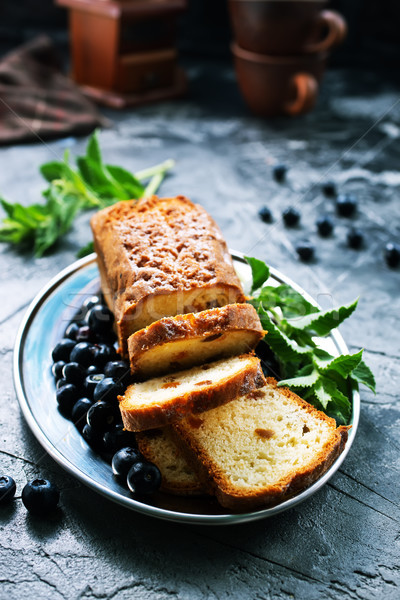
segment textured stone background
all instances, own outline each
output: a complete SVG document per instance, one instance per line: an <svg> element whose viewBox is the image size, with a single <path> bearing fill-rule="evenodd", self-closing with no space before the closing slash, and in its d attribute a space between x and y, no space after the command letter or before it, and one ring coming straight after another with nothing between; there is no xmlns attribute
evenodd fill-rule
<svg viewBox="0 0 400 600"><path fill-rule="evenodd" d="M272 519L229 528L184 526L150 519L123 509L79 484L46 456L30 432L20 412L12 383L12 351L16 330L30 301L46 282L74 260L77 249L89 240L88 215L83 216L53 254L38 260L0 245L0 382L0 469L16 478L19 496L26 481L38 475L54 480L62 490L60 512L45 521L29 516L19 500L0 510L0 598L15 599L141 598L193 600L234 598L332 600L339 598L398 600L400 582L400 551L399 364L400 270L389 270L381 253L387 240L400 240L400 174L398 170L400 151L400 111L399 88L388 75L342 71L328 73L316 111L304 118L263 121L249 115L237 92L231 69L214 63L197 65L191 69L191 95L185 100L112 115L115 127L100 134L107 161L136 170L172 156L177 162L173 175L163 183L163 194L183 193L204 205L218 221L231 247L262 258L294 279L325 306L346 302L360 295L359 310L341 330L352 351L365 347L365 358L377 375L378 395L363 389L361 418L357 438L339 472L309 501ZM61 154L67 145L73 153L82 151L86 140L71 140L0 149L0 191L8 199L25 203L37 201L44 184L38 173L39 164ZM324 240L315 235L315 220L320 213L334 213L332 202L321 195L319 182L333 178L342 191L353 191L359 196L360 208L355 221L366 233L366 247L361 251L349 250L344 242L349 222L339 218L334 237ZM317 261L308 266L297 261L292 245L306 237L317 243ZM297 205L302 213L301 227L292 231L283 228L279 214L287 205ZM277 185L271 177L271 165L282 160L290 167L287 185ZM264 204L270 205L276 221L269 226L258 220L257 211Z"/></svg>

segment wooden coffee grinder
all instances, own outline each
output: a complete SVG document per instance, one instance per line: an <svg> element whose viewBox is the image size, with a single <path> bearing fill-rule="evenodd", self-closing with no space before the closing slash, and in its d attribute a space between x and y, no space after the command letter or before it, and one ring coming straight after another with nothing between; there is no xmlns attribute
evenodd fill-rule
<svg viewBox="0 0 400 600"><path fill-rule="evenodd" d="M177 64L177 51L175 45L177 16L186 9L186 0L55 0L58 5L68 7L70 12L70 37L72 61L72 77L81 86L84 93L99 103L115 108L122 108L181 96L186 91L186 77Z"/></svg>

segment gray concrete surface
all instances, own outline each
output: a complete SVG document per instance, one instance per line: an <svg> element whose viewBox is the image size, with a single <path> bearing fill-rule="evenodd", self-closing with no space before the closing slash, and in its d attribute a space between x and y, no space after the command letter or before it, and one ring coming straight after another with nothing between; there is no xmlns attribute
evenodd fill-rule
<svg viewBox="0 0 400 600"><path fill-rule="evenodd" d="M340 329L351 349L365 348L365 359L377 375L378 395L362 388L361 419L356 440L339 472L307 502L273 519L232 527L185 526L151 519L123 509L79 484L46 455L29 430L19 410L12 380L12 355L16 330L31 299L51 277L75 260L76 250L90 239L87 214L83 216L54 252L39 260L0 245L0 382L0 470L16 478L19 496L26 481L38 475L54 480L62 491L59 513L45 520L30 517L19 499L0 511L0 599L69 599L88 598L205 600L210 599L329 599L396 600L400 597L399 414L399 365L400 269L390 270L381 255L386 241L400 241L400 111L399 90L384 75L334 71L327 75L316 111L302 118L263 121L249 115L237 92L232 71L207 65L192 70L192 93L186 100L111 115L115 126L100 135L107 161L135 170L171 157L178 161L173 174L163 183L162 194L184 194L204 205L217 220L231 247L263 259L291 277L326 307L361 297L357 313ZM82 151L85 140L71 140L0 149L0 191L8 199L25 203L37 201L44 186L37 167L69 147L73 153ZM365 248L359 251L348 249L345 242L348 220L338 219L334 237L324 240L315 235L315 220L320 213L333 213L333 202L320 193L320 181L333 178L340 190L357 193L361 206L354 221L366 234ZM316 243L317 258L310 266L297 261L293 245L305 237ZM293 231L283 228L279 213L288 205L297 205L302 214L301 226ZM279 160L289 165L288 184L279 185L271 178L271 166ZM275 219L272 225L261 223L256 214L264 203L271 207Z"/></svg>

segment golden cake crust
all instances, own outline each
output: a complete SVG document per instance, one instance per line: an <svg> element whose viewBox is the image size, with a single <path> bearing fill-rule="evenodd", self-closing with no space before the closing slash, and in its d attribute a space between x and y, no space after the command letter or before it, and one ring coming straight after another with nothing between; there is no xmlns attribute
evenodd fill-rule
<svg viewBox="0 0 400 600"><path fill-rule="evenodd" d="M171 370L176 370L180 368L187 368L186 364L180 365L180 361L185 362L189 360L191 366L199 364L196 359L197 353L201 359L202 352L196 353L193 349L193 344L197 343L197 349L206 350L211 346L210 352L217 356L219 351L221 356L228 356L232 353L250 352L265 335L260 320L254 307L249 304L233 304L194 313L163 318L143 329L131 335L128 340L128 349L132 373L140 375L148 375L141 360L148 353L157 349L161 359L161 353L165 354L165 365L161 365L160 358L154 366L155 369L168 370L171 366L170 357L175 359L176 363ZM236 332L235 340L241 339L239 343L243 346L240 352L227 346L230 341L227 337ZM181 352L173 352L178 342ZM186 352L183 342L187 342L188 348Z"/></svg>
<svg viewBox="0 0 400 600"><path fill-rule="evenodd" d="M131 333L165 316L201 311L210 307L245 301L241 284L235 272L230 254L218 226L202 207L181 196L173 198L159 198L154 196L140 201L122 201L95 214L91 220L95 249L97 253L103 291L108 304L115 314L120 345L126 354L126 339ZM163 296L161 304L167 312L164 315L155 297Z"/></svg>

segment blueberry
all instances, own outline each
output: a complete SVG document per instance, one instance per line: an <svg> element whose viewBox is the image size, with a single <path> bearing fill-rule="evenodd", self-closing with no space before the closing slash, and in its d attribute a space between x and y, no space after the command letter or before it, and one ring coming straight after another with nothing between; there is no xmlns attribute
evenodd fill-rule
<svg viewBox="0 0 400 600"><path fill-rule="evenodd" d="M122 382L117 382L113 379L109 377L104 377L97 385L94 391L93 397L96 402L102 400L109 402L113 402L117 400L117 396L123 394L125 387Z"/></svg>
<svg viewBox="0 0 400 600"><path fill-rule="evenodd" d="M52 365L52 373L55 378L57 381L61 379L62 377L62 372L63 368L66 363L63 361L58 361Z"/></svg>
<svg viewBox="0 0 400 600"><path fill-rule="evenodd" d="M118 415L118 407L104 401L98 401L89 408L87 415L87 422L95 432L103 433L108 430L110 430L117 421Z"/></svg>
<svg viewBox="0 0 400 600"><path fill-rule="evenodd" d="M69 383L79 386L83 383L86 373L83 367L82 367L76 362L71 362L64 365L62 373L64 379Z"/></svg>
<svg viewBox="0 0 400 600"><path fill-rule="evenodd" d="M68 326L65 332L64 337L76 341L76 336L79 329L79 325L75 322L71 322Z"/></svg>
<svg viewBox="0 0 400 600"><path fill-rule="evenodd" d="M89 408L93 405L93 401L87 398L81 398L77 400L72 409L71 415L71 419L80 431L82 430L86 423L86 418Z"/></svg>
<svg viewBox="0 0 400 600"><path fill-rule="evenodd" d="M13 478L7 475L2 475L0 478L0 505L4 505L10 502L14 498L16 490L16 486L15 482Z"/></svg>
<svg viewBox="0 0 400 600"><path fill-rule="evenodd" d="M96 344L95 348L95 353L93 363L101 368L103 368L107 362L113 361L117 357L116 352L114 347L103 343L99 343L101 344Z"/></svg>
<svg viewBox="0 0 400 600"><path fill-rule="evenodd" d="M76 336L76 341L79 342L92 342L95 340L95 336L93 331L86 325L79 327Z"/></svg>
<svg viewBox="0 0 400 600"><path fill-rule="evenodd" d="M93 331L100 334L104 332L108 332L112 327L114 321L114 317L113 313L109 310L107 306L101 305L95 305L89 312L87 317L89 326Z"/></svg>
<svg viewBox="0 0 400 600"><path fill-rule="evenodd" d="M83 367L87 367L91 364L93 364L93 362L96 350L95 346L87 342L79 342L73 349L70 356L70 361L79 363Z"/></svg>
<svg viewBox="0 0 400 600"><path fill-rule="evenodd" d="M78 388L75 385L67 383L67 384L57 390L56 395L57 402L61 411L67 416L69 416L75 403L79 396Z"/></svg>
<svg viewBox="0 0 400 600"><path fill-rule="evenodd" d="M143 462L144 458L143 457L137 448L127 447L123 447L114 454L111 465L114 475L122 478L126 478L130 470L135 463L139 462Z"/></svg>
<svg viewBox="0 0 400 600"><path fill-rule="evenodd" d="M101 373L101 368L94 364L87 367L86 372L86 374L87 376Z"/></svg>
<svg viewBox="0 0 400 600"><path fill-rule="evenodd" d="M60 494L56 486L49 481L44 479L35 479L25 485L22 491L22 500L27 510L33 514L40 515L46 515L55 509L58 504Z"/></svg>
<svg viewBox="0 0 400 600"><path fill-rule="evenodd" d="M101 304L101 300L99 296L94 295L85 299L85 300L82 305L86 312L88 312L95 306Z"/></svg>
<svg viewBox="0 0 400 600"><path fill-rule="evenodd" d="M96 451L101 451L103 448L103 441L102 437L104 432L99 432L95 430L87 423L82 430L82 436L92 449Z"/></svg>
<svg viewBox="0 0 400 600"><path fill-rule="evenodd" d="M345 217L351 217L355 212L357 208L357 203L358 205L357 199L354 195L348 194L342 194L337 197L336 202L336 208L339 215Z"/></svg>
<svg viewBox="0 0 400 600"><path fill-rule="evenodd" d="M84 388L86 393L89 398L93 398L94 391L96 387L104 378L104 374L100 373L89 374L85 379L84 384Z"/></svg>
<svg viewBox="0 0 400 600"><path fill-rule="evenodd" d="M130 369L128 365L125 361L111 361L106 364L104 368L104 374L106 378L112 378L118 381L126 382L129 378L130 374Z"/></svg>
<svg viewBox="0 0 400 600"><path fill-rule="evenodd" d="M278 164L274 166L272 171L274 179L278 182L281 183L285 180L288 169L286 165L284 164Z"/></svg>
<svg viewBox="0 0 400 600"><path fill-rule="evenodd" d="M361 230L355 228L351 228L347 234L347 243L350 248L355 249L359 249L362 247L364 240L364 236Z"/></svg>
<svg viewBox="0 0 400 600"><path fill-rule="evenodd" d="M322 237L329 237L332 233L334 228L334 224L332 218L329 216L322 216L317 219L316 223L319 235Z"/></svg>
<svg viewBox="0 0 400 600"><path fill-rule="evenodd" d="M335 197L337 192L335 183L332 181L328 181L322 184L322 190L325 196L330 197Z"/></svg>
<svg viewBox="0 0 400 600"><path fill-rule="evenodd" d="M392 268L395 268L400 265L400 244L390 242L386 244L385 249L385 259L388 266Z"/></svg>
<svg viewBox="0 0 400 600"><path fill-rule="evenodd" d="M297 226L300 221L300 216L301 218L300 212L296 209L292 207L289 207L283 211L282 215L285 225L289 227L293 227Z"/></svg>
<svg viewBox="0 0 400 600"><path fill-rule="evenodd" d="M56 388L57 390L60 389L66 385L67 385L68 382L63 378L62 378L58 380L56 384Z"/></svg>
<svg viewBox="0 0 400 600"><path fill-rule="evenodd" d="M300 244L296 246L296 251L299 257L302 261L307 262L311 260L314 256L315 250L314 246L309 241L305 241Z"/></svg>
<svg viewBox="0 0 400 600"><path fill-rule="evenodd" d="M52 356L53 362L63 361L68 362L70 358L71 353L75 346L75 341L67 338L63 338L55 347L52 352Z"/></svg>
<svg viewBox="0 0 400 600"><path fill-rule="evenodd" d="M258 213L261 220L266 223L270 223L273 221L272 214L270 210L267 206L263 206L259 211Z"/></svg>
<svg viewBox="0 0 400 600"><path fill-rule="evenodd" d="M104 433L103 440L105 449L110 453L114 453L123 448L128 446L131 447L136 447L136 438L134 433L129 431L125 430L123 424L118 423L109 431Z"/></svg>
<svg viewBox="0 0 400 600"><path fill-rule="evenodd" d="M136 462L129 471L127 477L127 483L131 492L136 495L144 495L153 493L157 491L161 484L161 474L157 466L149 462Z"/></svg>

